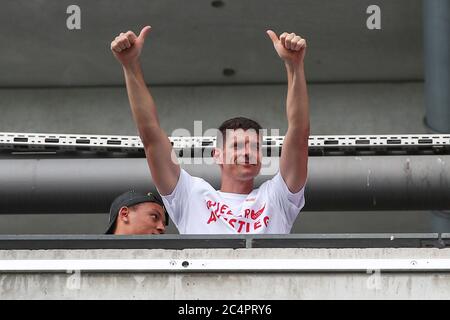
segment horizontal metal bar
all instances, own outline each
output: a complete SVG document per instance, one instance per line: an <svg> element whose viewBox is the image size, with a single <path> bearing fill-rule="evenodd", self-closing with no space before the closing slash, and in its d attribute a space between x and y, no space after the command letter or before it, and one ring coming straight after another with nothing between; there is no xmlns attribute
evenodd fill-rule
<svg viewBox="0 0 450 320"><path fill-rule="evenodd" d="M201 248L286 248L420 248L427 247L442 248L446 246L437 233L407 234L301 234L279 235L237 235L233 236L225 235L147 235L125 236L103 235L0 235L0 250L73 249L176 249Z"/></svg>
<svg viewBox="0 0 450 320"><path fill-rule="evenodd" d="M335 234L305 235L287 235L284 237L269 235L262 237L255 236L252 240L252 247L255 248L403 248L412 247L417 248L426 247L443 248L446 246L439 238L439 233L411 234L386 234Z"/></svg>
<svg viewBox="0 0 450 320"><path fill-rule="evenodd" d="M51 249L174 249L217 248L232 248L234 249L246 247L246 239L242 237L216 236L215 237L188 235L184 236L174 235L138 235L126 236L104 235L28 235L24 236L20 235L0 235L0 250L28 250Z"/></svg>
<svg viewBox="0 0 450 320"><path fill-rule="evenodd" d="M408 210L450 210L450 155L436 156L421 155L417 156L313 157L308 162L308 180L305 192L306 203L303 211ZM0 214L25 213L107 213L113 199L126 190L131 189L144 192L155 191L145 159L0 159ZM203 178L210 183L213 188L219 189L221 184L221 175L219 167L215 164L182 163L183 168L194 176ZM255 188L278 172L279 158L265 158L262 166L261 173L255 180Z"/></svg>
<svg viewBox="0 0 450 320"><path fill-rule="evenodd" d="M55 134L0 132L0 151L8 150L19 155L30 153L41 155L46 152L49 154L66 151L77 152L92 152L104 156L111 153L124 153L122 156L136 153L144 157L143 144L138 136L93 135L79 134ZM409 134L407 135L317 135L309 137L309 149L311 155L319 156L331 154L335 155L340 153L395 152L421 153L428 152L442 154L450 154L450 134L433 135L425 134ZM211 157L209 150L216 146L216 136L193 136L191 137L168 137L179 156L185 156L188 152L193 157ZM284 141L284 136L263 136L263 149L266 156L274 156L279 153Z"/></svg>
<svg viewBox="0 0 450 320"><path fill-rule="evenodd" d="M0 272L25 272L38 273L45 272L66 273L70 271L89 272L363 272L368 273L376 271L383 272L450 272L450 259L417 259L412 258L408 259L100 259L66 260L0 260Z"/></svg>

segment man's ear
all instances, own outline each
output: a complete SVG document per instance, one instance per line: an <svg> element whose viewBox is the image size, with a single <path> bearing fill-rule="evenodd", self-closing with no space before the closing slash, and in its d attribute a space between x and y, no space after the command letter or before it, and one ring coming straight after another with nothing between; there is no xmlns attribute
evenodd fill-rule
<svg viewBox="0 0 450 320"><path fill-rule="evenodd" d="M223 152L219 147L218 149L217 147L213 149L213 151L212 155L216 164L221 165L223 164Z"/></svg>
<svg viewBox="0 0 450 320"><path fill-rule="evenodd" d="M119 219L125 223L128 223L129 221L129 213L130 211L128 207L124 206L125 207L121 207L119 211L118 218Z"/></svg>

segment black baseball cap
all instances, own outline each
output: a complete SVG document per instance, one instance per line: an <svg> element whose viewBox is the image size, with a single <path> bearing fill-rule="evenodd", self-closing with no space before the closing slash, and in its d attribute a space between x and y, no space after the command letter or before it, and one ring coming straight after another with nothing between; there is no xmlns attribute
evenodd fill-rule
<svg viewBox="0 0 450 320"><path fill-rule="evenodd" d="M111 205L109 214L109 224L105 234L112 234L114 229L120 208L125 207L136 205L141 203L150 202L156 203L162 206L165 215L166 225L170 224L169 223L169 219L167 211L160 196L156 194L150 192L146 194L131 190L122 194L115 198Z"/></svg>

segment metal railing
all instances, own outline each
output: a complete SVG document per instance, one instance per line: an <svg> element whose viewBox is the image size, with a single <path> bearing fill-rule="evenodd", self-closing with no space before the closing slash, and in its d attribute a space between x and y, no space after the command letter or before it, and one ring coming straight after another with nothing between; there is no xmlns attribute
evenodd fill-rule
<svg viewBox="0 0 450 320"><path fill-rule="evenodd" d="M369 234L301 234L279 235L148 235L137 236L93 235L0 235L0 250L78 249L175 249L173 250L208 248L230 248L234 249L253 248L445 248L450 246L450 233L441 234L437 233L373 233Z"/></svg>
<svg viewBox="0 0 450 320"><path fill-rule="evenodd" d="M115 156L145 156L142 143L138 136L99 135L74 134L55 134L0 132L0 151L5 151L16 154L31 153L43 155L49 155L64 152L81 152L95 154L102 157L111 156L113 152ZM401 152L411 154L450 154L450 134L433 135L425 134L410 134L406 135L323 135L309 136L309 147L310 155L316 156L358 154L395 154ZM212 154L208 151L216 146L216 137L211 136L201 137L195 136L191 137L168 137L179 156L186 156L186 152L193 157L208 157ZM264 136L262 148L265 156L277 156L281 150L285 136Z"/></svg>

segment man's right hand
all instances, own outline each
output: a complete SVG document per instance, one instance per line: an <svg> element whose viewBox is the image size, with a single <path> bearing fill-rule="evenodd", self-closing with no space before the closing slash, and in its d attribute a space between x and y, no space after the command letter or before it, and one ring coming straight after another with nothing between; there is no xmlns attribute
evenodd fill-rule
<svg viewBox="0 0 450 320"><path fill-rule="evenodd" d="M145 26L137 37L131 30L125 33L120 33L111 43L111 49L114 55L119 62L125 67L131 66L139 61L139 59L145 39L151 30L151 26Z"/></svg>

